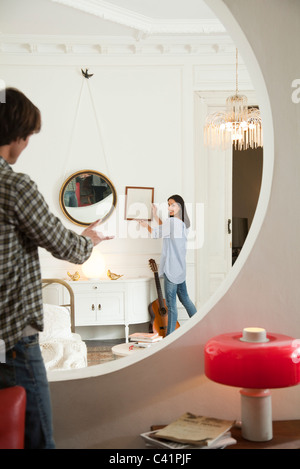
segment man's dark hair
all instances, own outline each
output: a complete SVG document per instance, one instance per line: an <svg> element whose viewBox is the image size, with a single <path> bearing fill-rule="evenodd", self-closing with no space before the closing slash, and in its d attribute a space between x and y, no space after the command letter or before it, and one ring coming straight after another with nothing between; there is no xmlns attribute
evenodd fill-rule
<svg viewBox="0 0 300 469"><path fill-rule="evenodd" d="M14 88L7 88L4 90L6 102L0 104L0 146L8 145L10 143L19 139L26 139L29 135L40 132L41 126L41 117L39 109L21 92Z"/></svg>

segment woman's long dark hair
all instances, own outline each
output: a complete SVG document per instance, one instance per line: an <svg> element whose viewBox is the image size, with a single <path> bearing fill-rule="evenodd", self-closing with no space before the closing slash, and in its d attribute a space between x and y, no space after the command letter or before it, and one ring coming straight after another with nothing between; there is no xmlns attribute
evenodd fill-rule
<svg viewBox="0 0 300 469"><path fill-rule="evenodd" d="M181 219L185 224L187 229L188 228L190 227L190 220L187 213L185 203L183 199L180 195L173 195L168 198L168 202L171 198L172 199L181 206Z"/></svg>

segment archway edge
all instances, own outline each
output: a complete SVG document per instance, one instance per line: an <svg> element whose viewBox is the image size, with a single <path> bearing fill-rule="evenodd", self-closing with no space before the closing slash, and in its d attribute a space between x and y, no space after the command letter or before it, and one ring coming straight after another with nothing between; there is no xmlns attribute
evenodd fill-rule
<svg viewBox="0 0 300 469"><path fill-rule="evenodd" d="M144 359L111 373L86 379L51 383L54 414L55 437L59 447L88 448L144 448L139 434L148 430L151 424L168 422L187 411L224 418L239 418L239 402L238 390L211 382L204 376L203 349L205 342L215 334L251 325L262 325L273 331L290 335L299 334L299 290L297 286L299 275L299 256L296 251L291 252L290 246L296 246L299 222L293 218L298 206L300 191L298 178L299 172L297 127L300 123L300 116L290 99L291 89L287 90L282 98L282 79L287 74L284 85L290 84L300 71L299 66L287 61L288 68L283 68L281 62L291 40L291 53L296 57L299 34L293 9L300 8L295 1L287 0L284 6L280 0L254 0L250 3L245 0L230 0L214 2L206 0L208 5L218 4L218 15L228 29L231 20L234 40L240 48L247 66L251 67L251 47L242 35L237 39L233 17L241 17L241 26L249 21L257 50L259 40L267 50L282 41L282 46L272 54L272 61L261 65L264 74L270 76L277 69L279 77L271 82L273 121L277 132L273 132L273 122L268 122L265 162L274 169L270 176L264 167L264 183L262 188L270 199L262 203L261 197L254 222L257 228L250 232L253 244L239 273L231 274L232 278L227 281L227 291L212 301L201 321L192 319L184 334L180 333L160 351ZM273 418L279 420L300 418L299 409L299 386L274 392L273 397ZM253 65L258 75L254 77L251 71L262 111L271 117L269 97L261 94L266 89L264 82L258 83L262 76L256 60ZM277 219L284 215L286 223L294 222L296 230L288 232L282 228L279 235L273 230L281 225ZM282 24L282 31L275 30L273 25L281 24L284 13L288 22ZM282 144L288 140L290 148L288 154ZM219 11L228 6L229 12L224 11L224 17ZM289 116L299 116L294 120L288 120ZM259 55L262 62L263 51ZM288 203L289 210L285 212Z"/></svg>
<svg viewBox="0 0 300 469"><path fill-rule="evenodd" d="M153 353L160 353L170 343L174 342L182 335L194 327L196 323L201 321L222 298L230 288L247 261L248 256L254 245L264 220L271 192L274 162L274 140L273 123L270 103L266 85L262 72L252 49L240 26L228 7L223 0L204 0L219 18L242 53L247 69L255 88L263 119L264 139L264 159L262 179L260 194L254 218L248 235L242 251L230 272L217 290L208 300L200 310L195 320L188 322L169 337L167 341L156 351L149 350L147 355L150 357ZM86 378L92 376L104 375L111 372L121 370L129 365L133 365L141 359L137 356L133 356L123 362L111 363L97 367L59 372L53 372L49 373L49 377L50 381L56 381Z"/></svg>

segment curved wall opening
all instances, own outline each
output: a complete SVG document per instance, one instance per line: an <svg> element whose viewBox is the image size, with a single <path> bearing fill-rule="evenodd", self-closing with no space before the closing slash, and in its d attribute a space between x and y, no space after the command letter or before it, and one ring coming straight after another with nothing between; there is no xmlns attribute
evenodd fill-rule
<svg viewBox="0 0 300 469"><path fill-rule="evenodd" d="M148 349L142 354L124 358L103 364L79 370L55 371L49 373L49 381L60 381L93 377L104 375L123 369L130 365L134 366L134 364L152 355L161 353L169 344L174 342L179 338L192 329L195 324L201 321L222 298L230 288L241 271L254 245L264 220L268 205L271 190L273 173L274 153L274 148L273 127L271 109L266 86L259 65L251 48L245 36L237 22L225 4L217 0L206 0L207 5L213 10L216 15L224 25L237 46L241 51L256 91L259 105L262 114L264 134L264 160L260 195L251 227L244 245L238 258L225 279L215 293L210 297L199 311L197 315L155 347L155 350Z"/></svg>

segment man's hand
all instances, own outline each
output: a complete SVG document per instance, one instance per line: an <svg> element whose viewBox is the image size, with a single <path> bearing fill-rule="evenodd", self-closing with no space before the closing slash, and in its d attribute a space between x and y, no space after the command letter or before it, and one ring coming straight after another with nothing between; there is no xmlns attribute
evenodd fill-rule
<svg viewBox="0 0 300 469"><path fill-rule="evenodd" d="M99 232L95 229L101 222L101 220L97 220L91 224L81 233L82 235L83 236L91 238L94 246L98 245L101 241L109 240L114 238L114 236L104 236L103 233Z"/></svg>

